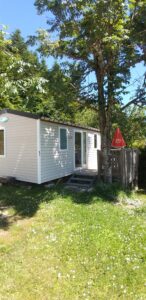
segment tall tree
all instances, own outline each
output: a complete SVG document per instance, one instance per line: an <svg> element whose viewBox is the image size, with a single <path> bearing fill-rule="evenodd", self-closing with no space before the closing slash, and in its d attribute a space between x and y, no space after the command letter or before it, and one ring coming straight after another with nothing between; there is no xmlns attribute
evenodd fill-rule
<svg viewBox="0 0 146 300"><path fill-rule="evenodd" d="M6 32L5 28L0 30L0 93L0 108L4 108L6 107L11 108L15 108L23 110L33 110L35 106L37 109L37 103L44 99L46 91L46 87L48 80L44 77L44 73L41 71L42 65L38 60L37 56L29 51L26 46L23 39L18 31L11 36L8 40L6 37Z"/></svg>
<svg viewBox="0 0 146 300"><path fill-rule="evenodd" d="M56 57L67 57L72 60L75 60L84 65L84 73L88 75L90 71L95 72L96 82L95 92L93 93L95 102L99 110L99 123L102 136L102 148L104 156L104 168L105 172L104 176L106 181L109 181L111 177L110 174L111 170L108 157L110 149L110 141L111 125L114 106L118 103L122 102L121 94L124 90L126 84L130 78L130 67L141 61L145 60L145 41L142 34L146 29L146 19L144 18L146 11L146 0L119 0L115 1L109 0L66 0L62 1L58 0L36 0L35 5L39 13L49 12L49 16L47 21L48 27L48 33L42 30L38 32L38 38L41 42L40 51L47 55L52 55ZM144 94L139 94L134 103L137 103L137 99L140 97L143 103Z"/></svg>
<svg viewBox="0 0 146 300"><path fill-rule="evenodd" d="M66 66L66 73L56 62L50 70L44 60L40 60L35 52L30 51L27 44L21 34L20 30L17 30L10 35L9 39L7 39L5 30L1 30L0 35L0 109L5 107L40 113L47 114L51 117L61 120L62 119L68 121L74 121L76 112L80 106L79 104L74 102L74 99L78 98L79 90L81 79L80 71L75 64L71 69L67 63ZM78 76L74 76L75 72Z"/></svg>
<svg viewBox="0 0 146 300"><path fill-rule="evenodd" d="M57 62L56 62L48 73L49 89L54 98L55 111L53 115L56 119L68 120L69 121L74 121L76 111L77 111L80 106L80 104L75 101L79 96L80 92L80 86L82 78L80 71L77 66L72 64L72 68L71 69L69 64L65 64L65 69L67 70L62 69ZM74 76L74 74L78 74L78 76Z"/></svg>

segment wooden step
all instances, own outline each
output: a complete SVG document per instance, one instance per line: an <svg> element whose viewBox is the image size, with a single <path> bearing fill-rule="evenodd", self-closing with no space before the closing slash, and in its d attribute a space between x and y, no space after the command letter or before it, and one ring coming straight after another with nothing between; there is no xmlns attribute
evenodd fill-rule
<svg viewBox="0 0 146 300"><path fill-rule="evenodd" d="M77 178L81 178L92 179L98 177L95 175L89 175L77 174L75 173L71 176Z"/></svg>
<svg viewBox="0 0 146 300"><path fill-rule="evenodd" d="M88 189L92 188L96 180L97 176L95 174L91 175L85 174L74 173L70 178L67 183L66 186L70 188L75 188L88 190Z"/></svg>
<svg viewBox="0 0 146 300"><path fill-rule="evenodd" d="M72 181L68 183L71 184L78 185L78 184L82 186L83 185L84 186L85 185L89 187L90 186L92 186L92 183L82 182L84 181L80 182L82 181L75 182L77 181Z"/></svg>
<svg viewBox="0 0 146 300"><path fill-rule="evenodd" d="M80 178L72 177L71 177L69 181L72 182L84 182L82 183L86 182L84 183L89 183L89 184L93 182L93 179Z"/></svg>
<svg viewBox="0 0 146 300"><path fill-rule="evenodd" d="M69 187L74 187L83 188L87 189L91 187L90 186L86 184L72 183L67 183L66 186Z"/></svg>

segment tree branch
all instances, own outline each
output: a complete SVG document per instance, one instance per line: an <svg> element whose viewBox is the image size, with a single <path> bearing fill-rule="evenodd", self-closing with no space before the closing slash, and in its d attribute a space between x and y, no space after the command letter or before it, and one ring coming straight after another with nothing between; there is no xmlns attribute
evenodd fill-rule
<svg viewBox="0 0 146 300"><path fill-rule="evenodd" d="M130 101L125 105L122 107L122 111L123 110L133 104L137 105L142 104L140 105L145 106L146 104L146 100L145 95L146 97L146 92L142 92L141 94L137 95L137 97Z"/></svg>

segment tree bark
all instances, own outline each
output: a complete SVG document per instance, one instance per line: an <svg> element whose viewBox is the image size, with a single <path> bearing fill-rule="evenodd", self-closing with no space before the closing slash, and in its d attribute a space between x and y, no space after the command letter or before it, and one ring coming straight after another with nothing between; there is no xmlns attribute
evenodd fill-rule
<svg viewBox="0 0 146 300"><path fill-rule="evenodd" d="M110 157L111 157L111 138L112 118L112 114L114 99L114 62L114 58L111 52L109 56L108 61L105 68L101 53L100 51L100 56L96 61L96 69L95 71L97 80L98 88L98 94L99 116L99 120L101 135L101 148L103 159L103 172L104 182L109 183L113 182L112 181L112 169ZM107 94L105 97L104 88L104 81L106 77L107 83Z"/></svg>
<svg viewBox="0 0 146 300"><path fill-rule="evenodd" d="M112 181L112 178L110 160L110 136L111 126L111 122L110 105L106 112L106 101L104 93L104 71L102 68L98 67L97 67L96 71L96 75L98 86L98 95L99 115L99 123L101 134L101 148L103 159L103 172L104 182L109 183L113 182Z"/></svg>

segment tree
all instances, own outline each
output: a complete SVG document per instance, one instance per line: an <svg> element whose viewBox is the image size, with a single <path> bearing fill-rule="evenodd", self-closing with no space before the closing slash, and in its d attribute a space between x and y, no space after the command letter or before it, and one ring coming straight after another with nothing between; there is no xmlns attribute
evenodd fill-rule
<svg viewBox="0 0 146 300"><path fill-rule="evenodd" d="M79 89L81 80L80 71L76 65L69 69L69 64L66 64L66 73L56 62L50 70L44 60L39 60L37 54L29 50L27 44L21 34L20 30L17 30L10 35L9 39L6 38L6 30L0 30L0 45L1 49L0 56L0 72L1 70L0 79L0 109L7 107L10 108L28 111L36 113L48 114L51 117L59 120L74 121L76 112L80 106L79 103L75 103L74 99L78 98ZM75 72L78 76L74 76Z"/></svg>
<svg viewBox="0 0 146 300"><path fill-rule="evenodd" d="M35 107L37 108L37 102L41 102L42 99L44 99L45 89L44 89L47 83L47 79L42 76L42 72L40 70L42 66L39 62L35 54L33 54L28 51L26 46L18 31L12 35L12 40L10 36L10 39L6 38L6 28L0 30L0 108L12 108L30 111ZM16 46L20 46L17 38L17 44L15 37L19 37L19 42L21 39L21 49ZM24 51L21 51L23 47Z"/></svg>
<svg viewBox="0 0 146 300"><path fill-rule="evenodd" d="M128 147L140 148L141 149L146 147L146 110L145 108L137 107L133 105L133 106L127 108L123 111L122 112L120 106L117 106L114 113L112 117L112 136L114 133L116 128L119 127L122 131L125 140Z"/></svg>
<svg viewBox="0 0 146 300"><path fill-rule="evenodd" d="M73 122L75 117L76 112L80 107L80 103L76 102L75 100L79 97L81 80L80 69L79 71L78 66L72 64L72 65L71 69L69 64L65 64L65 70L61 68L57 62L56 61L51 70L49 70L48 75L49 86L49 90L51 94L54 98L54 106L55 110L53 114L54 118L62 120L71 121ZM78 76L74 76L74 74L78 74Z"/></svg>
<svg viewBox="0 0 146 300"><path fill-rule="evenodd" d="M112 118L114 108L117 103L122 103L121 95L124 91L125 85L129 82L130 76L130 67L135 65L145 59L145 46L142 34L146 29L146 21L144 17L146 11L145 0L141 1L134 0L128 1L119 0L115 1L103 0L93 1L95 0L66 0L62 1L58 0L36 0L35 5L39 13L50 12L47 22L49 27L48 32L41 30L38 33L38 40L41 42L39 50L46 55L52 55L56 57L67 57L72 60L77 61L84 67L84 74L85 76L91 72L95 71L96 81L96 85L93 86L94 92L92 95L92 102L99 111L99 123L102 136L102 147L104 158L105 181L109 181L111 177L110 174L111 170L109 162L110 140L111 136ZM52 40L50 36L55 33ZM137 32L137 23L139 25ZM132 103L136 103L137 99ZM56 35L56 41L54 38Z"/></svg>

